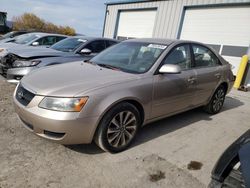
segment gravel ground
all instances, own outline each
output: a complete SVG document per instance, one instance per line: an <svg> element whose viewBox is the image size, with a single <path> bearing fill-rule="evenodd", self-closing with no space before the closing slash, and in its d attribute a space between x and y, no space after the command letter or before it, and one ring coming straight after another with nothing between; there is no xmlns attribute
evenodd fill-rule
<svg viewBox="0 0 250 188"><path fill-rule="evenodd" d="M14 111L12 103L12 94L15 86L0 80L0 188L19 187L141 187L165 187L172 188L176 187L180 188L184 187L201 188L206 186L210 180L210 173L216 161L225 148L229 145L239 136L249 128L250 97L249 93L245 93L234 91L227 97L223 111L219 114L214 116L210 116L197 109L157 122L143 128L132 147L126 151L118 154L111 154L103 152L94 144L86 145L64 146L47 141L32 134L23 127Z"/></svg>

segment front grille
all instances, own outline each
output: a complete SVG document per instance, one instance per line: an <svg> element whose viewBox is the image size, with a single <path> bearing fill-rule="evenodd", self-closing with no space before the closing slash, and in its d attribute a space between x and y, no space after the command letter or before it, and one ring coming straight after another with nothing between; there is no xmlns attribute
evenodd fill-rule
<svg viewBox="0 0 250 188"><path fill-rule="evenodd" d="M9 68L6 66L2 64L0 64L0 70L1 68L0 73L1 74L5 77L7 76L7 72Z"/></svg>
<svg viewBox="0 0 250 188"><path fill-rule="evenodd" d="M3 72L3 76L6 77L7 77L7 73L8 69L7 67L4 67L2 68Z"/></svg>
<svg viewBox="0 0 250 188"><path fill-rule="evenodd" d="M36 95L27 90L20 84L17 89L16 94L16 96L15 96L18 102L20 102L22 105L27 106L35 96Z"/></svg>
<svg viewBox="0 0 250 188"><path fill-rule="evenodd" d="M17 60L17 56L13 54L9 54L3 57L0 57L0 74L2 74L5 78L7 75L8 68L9 69L14 67L12 65L15 60Z"/></svg>

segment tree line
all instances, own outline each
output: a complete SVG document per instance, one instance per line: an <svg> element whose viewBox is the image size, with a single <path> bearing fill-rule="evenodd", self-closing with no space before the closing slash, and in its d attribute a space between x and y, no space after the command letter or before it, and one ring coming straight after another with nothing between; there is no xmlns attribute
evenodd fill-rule
<svg viewBox="0 0 250 188"><path fill-rule="evenodd" d="M23 15L15 17L13 17L13 30L33 30L39 32L55 33L67 35L75 35L76 33L74 29L68 26L59 26L54 24L50 22L48 22L32 13L24 13Z"/></svg>

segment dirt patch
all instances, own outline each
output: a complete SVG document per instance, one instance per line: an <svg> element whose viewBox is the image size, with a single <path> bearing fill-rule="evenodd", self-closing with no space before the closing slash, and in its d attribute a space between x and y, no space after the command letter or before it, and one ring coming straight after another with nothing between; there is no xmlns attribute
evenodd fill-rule
<svg viewBox="0 0 250 188"><path fill-rule="evenodd" d="M152 182L156 182L162 179L163 179L167 178L165 176L165 172L163 172L159 170L159 171L156 172L156 173L148 175L150 176L150 181Z"/></svg>
<svg viewBox="0 0 250 188"><path fill-rule="evenodd" d="M200 170L202 168L203 164L201 162L195 161L191 161L187 166L188 170Z"/></svg>

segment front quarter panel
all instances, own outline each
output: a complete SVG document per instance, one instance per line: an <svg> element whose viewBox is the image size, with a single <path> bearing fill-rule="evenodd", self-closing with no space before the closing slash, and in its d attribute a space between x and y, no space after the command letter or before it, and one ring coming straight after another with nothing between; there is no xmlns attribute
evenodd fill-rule
<svg viewBox="0 0 250 188"><path fill-rule="evenodd" d="M87 103L80 114L81 117L99 116L100 120L106 112L114 106L120 102L130 100L136 101L136 102L140 103L143 108L144 112L144 122L150 115L151 111L152 89L153 85L152 76L147 78L139 78L135 80L129 81L122 83L112 85L104 88L100 88L89 92L83 95L90 97ZM83 94L79 94L80 96Z"/></svg>

